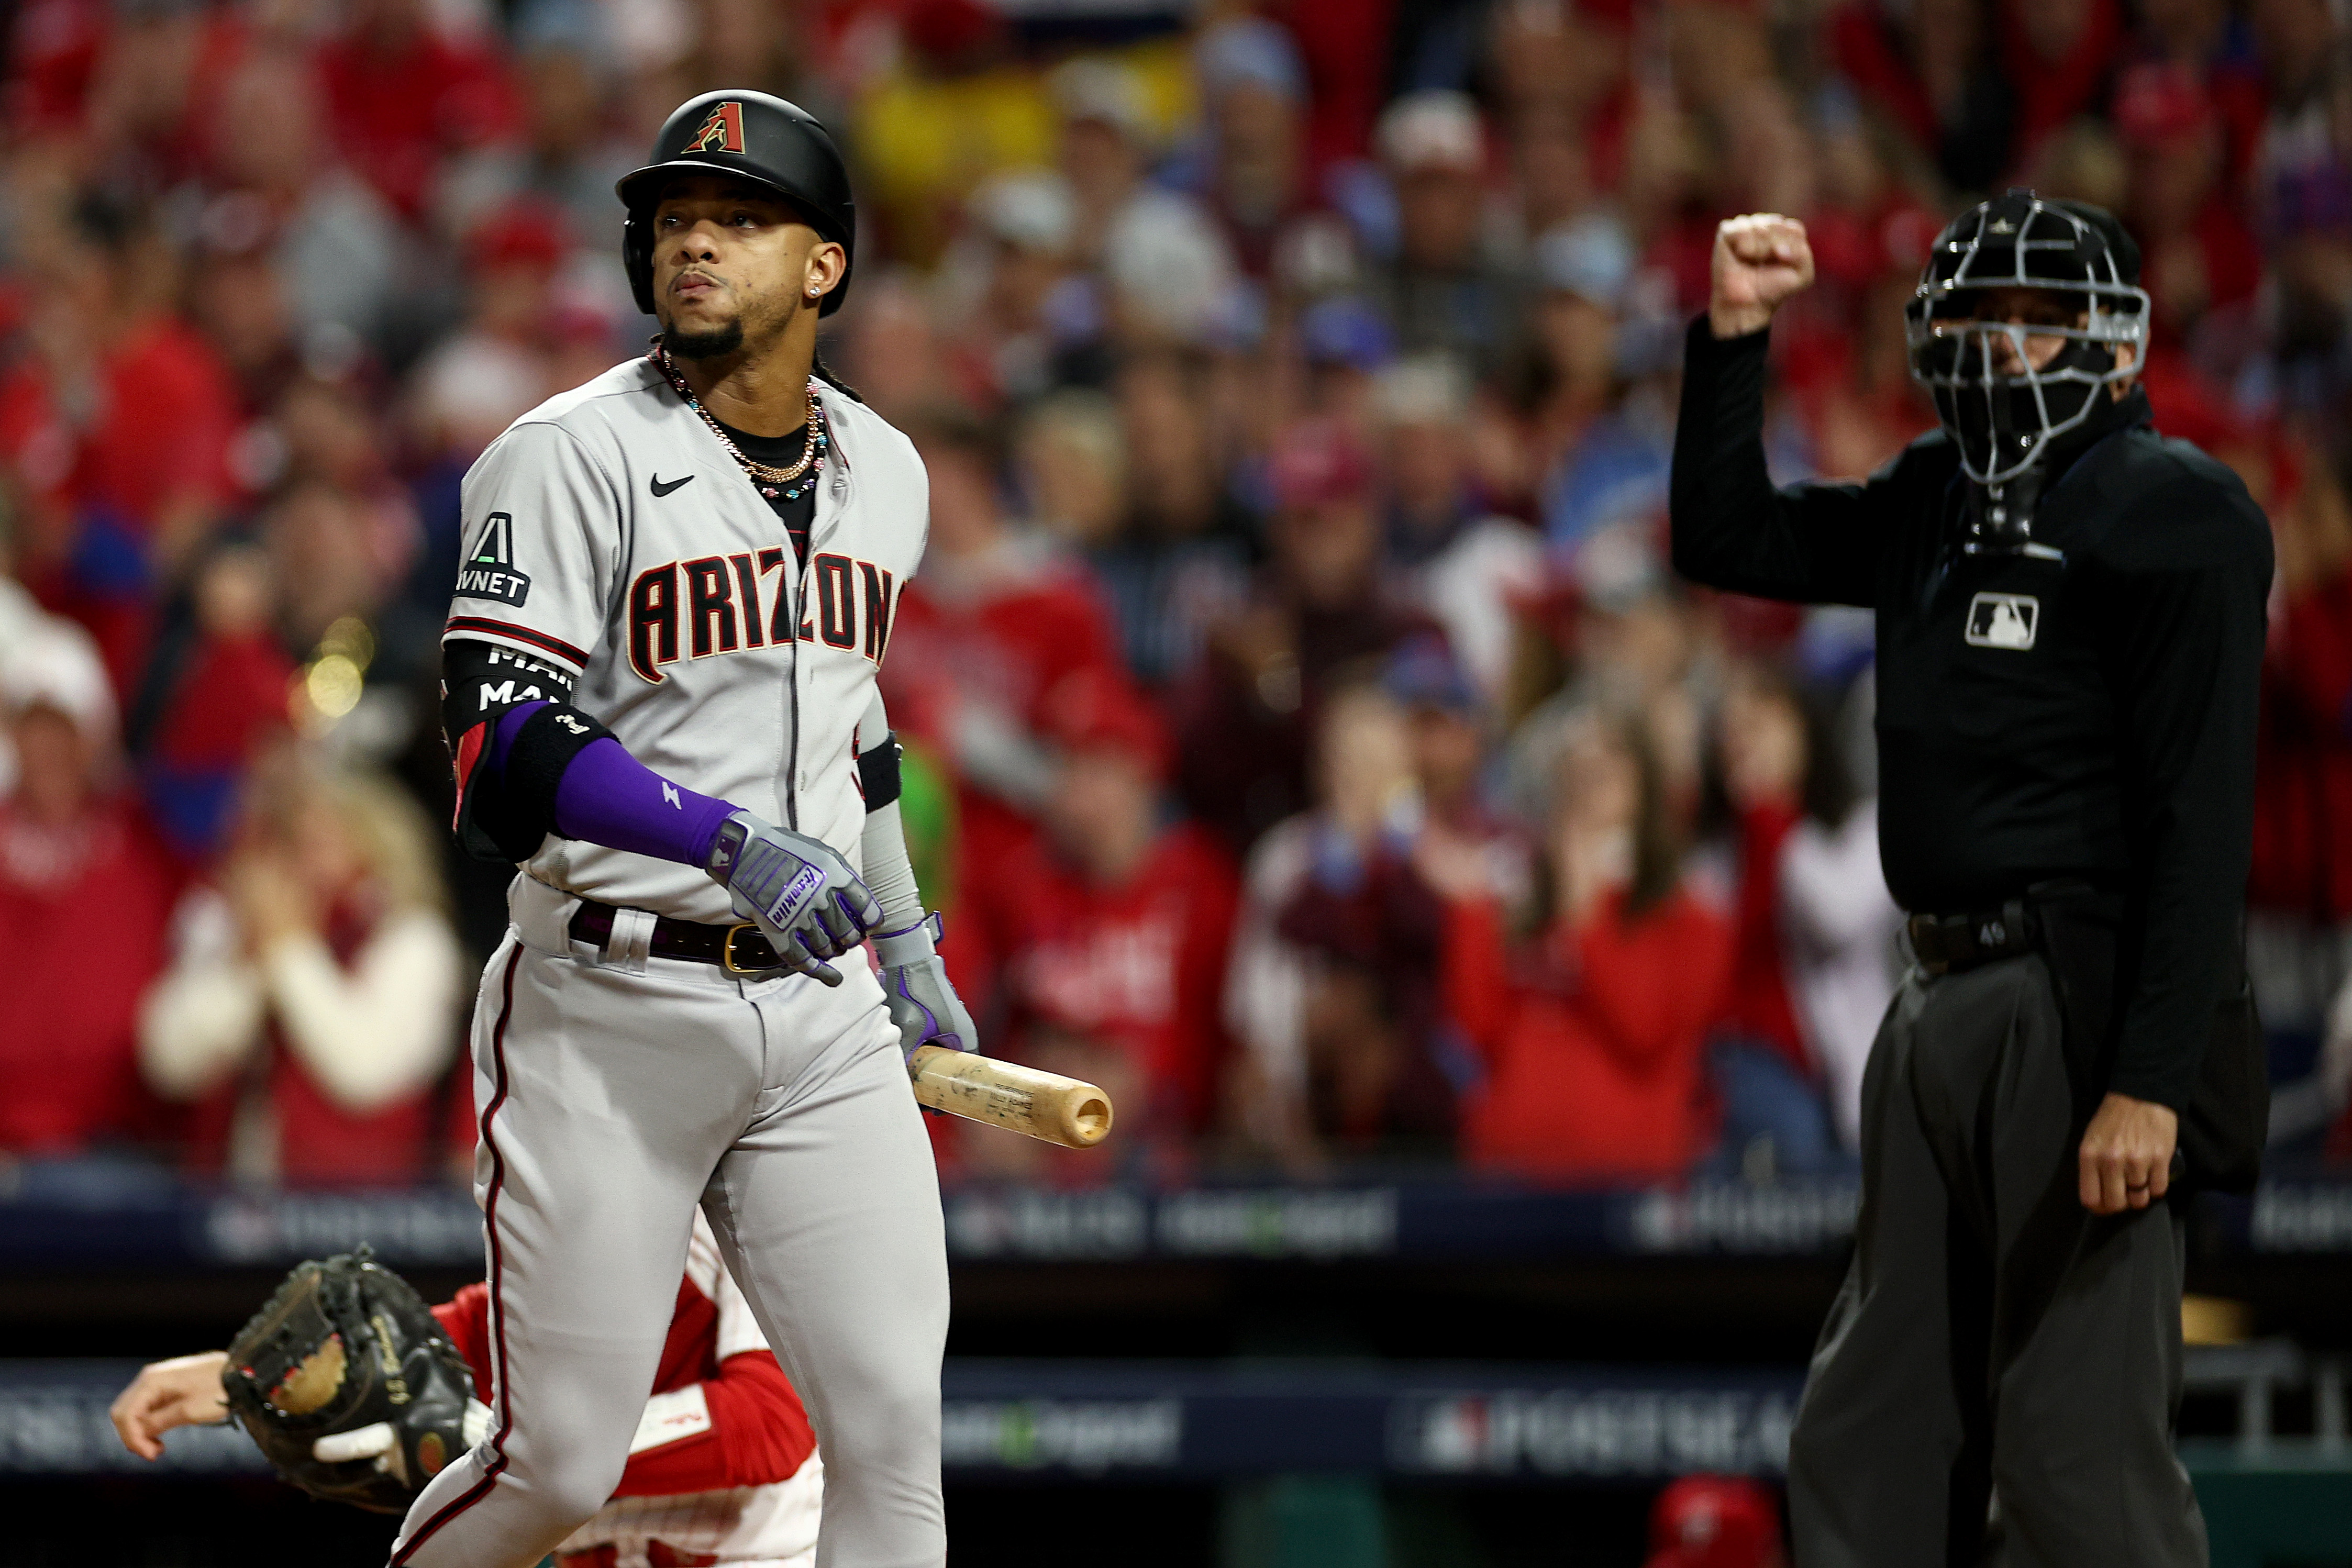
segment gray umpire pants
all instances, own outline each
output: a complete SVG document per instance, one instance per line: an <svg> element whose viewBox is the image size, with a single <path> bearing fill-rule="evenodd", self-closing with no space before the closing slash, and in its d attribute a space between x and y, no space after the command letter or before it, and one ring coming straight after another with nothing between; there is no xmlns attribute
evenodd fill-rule
<svg viewBox="0 0 2352 1568"><path fill-rule="evenodd" d="M523 877L509 898L514 925L486 971L473 1025L478 1121L477 1195L486 1212L494 1375L491 1436L429 1483L411 1509L392 1558L398 1568L530 1568L612 1496L657 1371L682 1281L695 1208L709 1217L728 1266L805 1403L826 1469L818 1568L942 1568L947 1550L940 1478L940 1372L950 1309L944 1233L935 1163L878 984L863 962L845 963L836 990L798 977L748 982L708 965L593 948L567 934L574 901Z"/></svg>
<svg viewBox="0 0 2352 1568"><path fill-rule="evenodd" d="M1989 1499L1997 1492L2008 1568L2189 1568L2208 1562L2202 1519L2170 1441L2181 1385L2182 1224L2167 1203L2109 1218L2091 1216L2078 1201L2076 1151L2087 1114L2067 1068L2059 1004L2047 962L2035 954L1937 978L1912 970L1885 1019L1864 1077L1864 1194L1854 1258L1820 1339L1790 1441L1789 1490L1796 1568L1971 1568L1985 1558Z"/></svg>

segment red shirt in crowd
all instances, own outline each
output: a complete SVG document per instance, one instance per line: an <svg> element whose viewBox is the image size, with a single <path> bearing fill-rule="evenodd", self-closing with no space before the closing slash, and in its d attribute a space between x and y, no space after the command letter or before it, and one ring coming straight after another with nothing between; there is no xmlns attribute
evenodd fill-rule
<svg viewBox="0 0 2352 1568"><path fill-rule="evenodd" d="M106 1136L146 1130L152 1104L142 1087L136 1057L136 1012L146 986L165 966L165 931L176 893L169 857L131 811L112 804L93 809L69 828L53 829L27 822L0 802L0 951L5 951L11 983L0 986L0 1150L20 1155L70 1155Z"/></svg>
<svg viewBox="0 0 2352 1568"><path fill-rule="evenodd" d="M1051 730L1048 695L1074 677L1114 677L1123 670L1111 612L1095 582L1081 570L1057 559L1027 557L1009 546L983 569L985 580L954 590L919 580L906 585L889 632L889 659L881 678L894 732L929 741L938 754L960 760L956 716L967 703L994 712L1033 737ZM969 856L1021 841L1029 831L1024 817L995 795L959 776L956 795L960 831Z"/></svg>
<svg viewBox="0 0 2352 1568"><path fill-rule="evenodd" d="M441 1095L430 1085L371 1111L352 1111L338 1103L297 1056L273 1012L265 1022L268 1105L276 1123L278 1178L290 1186L389 1186L412 1184L434 1174L441 1128ZM236 1112L246 1089L240 1074L199 1101L191 1115L187 1138L189 1165L197 1171L217 1171L227 1164ZM376 927L373 918L346 904L331 907L321 934L336 962L347 970L355 966Z"/></svg>
<svg viewBox="0 0 2352 1568"><path fill-rule="evenodd" d="M106 351L98 371L98 404L87 421L76 422L60 407L49 377L34 359L22 360L0 384L0 451L39 490L62 497L76 507L104 507L137 525L152 527L167 504L187 496L214 501L233 492L229 446L236 430L236 392L229 375L202 335L173 317L158 315L141 324Z"/></svg>
<svg viewBox="0 0 2352 1568"><path fill-rule="evenodd" d="M1024 1038L1044 1028L1066 1031L1122 1052L1150 1087L1152 1124L1165 1130L1198 1131L1206 1124L1226 1043L1219 1007L1238 895L1238 879L1226 852L1204 832L1186 823L1165 831L1129 878L1117 886L1101 886L1065 862L1038 831L963 870L960 881L967 916L956 922L969 939L956 953L978 983L967 993L978 1007L1001 990L1016 1054Z"/></svg>
<svg viewBox="0 0 2352 1568"><path fill-rule="evenodd" d="M6 119L12 130L60 131L79 126L90 82L110 30L111 6L103 0L31 0L16 10L9 27L8 54L12 68L7 84Z"/></svg>
<svg viewBox="0 0 2352 1568"><path fill-rule="evenodd" d="M2062 57L2048 58L2035 47L2027 13L2040 0L2002 0L1999 9L1999 48L2003 72L2017 94L2017 120L2011 158L2021 166L2046 138L2080 115L2095 110L2106 88L2124 39L2126 21L2120 0L2085 0L2076 8L2080 25Z"/></svg>
<svg viewBox="0 0 2352 1568"><path fill-rule="evenodd" d="M2290 596L2271 630L2260 712L2250 904L2302 918L2330 924L2352 916L2352 570Z"/></svg>
<svg viewBox="0 0 2352 1568"><path fill-rule="evenodd" d="M406 218L421 219L443 162L453 152L488 141L507 130L513 117L509 89L497 54L452 42L426 27L389 42L366 34L341 37L320 46L317 65L337 143L352 166Z"/></svg>
<svg viewBox="0 0 2352 1568"><path fill-rule="evenodd" d="M151 611L145 539L171 507L214 505L233 492L228 454L235 429L236 395L230 379L204 339L173 317L157 316L134 328L96 366L96 404L85 418L72 418L37 359L26 356L0 380L0 460L17 476L37 504L26 507L19 570L46 609L82 623L94 636L118 690L130 690L146 654Z"/></svg>
<svg viewBox="0 0 2352 1568"><path fill-rule="evenodd" d="M216 117L221 90L251 45L251 29L242 8L225 5L201 8L201 14L121 14L106 0L37 0L17 8L7 43L11 70L5 89L5 119L13 131L53 135L79 135L90 144L110 132L130 132L134 147L95 147L100 162L133 152L169 185L194 172L206 131ZM151 63L138 57L155 46L152 33L126 62L125 36L160 27L173 30L164 46L175 50L176 81L157 81ZM112 102L108 124L92 124L93 89L101 89ZM131 102L126 84L142 98Z"/></svg>
<svg viewBox="0 0 2352 1568"><path fill-rule="evenodd" d="M1486 1063L1487 1078L1465 1098L1463 1144L1467 1163L1479 1169L1561 1180L1670 1178L1681 1175L1703 1150L1703 1040L1732 966L1732 933L1722 919L1679 889L1630 922L1616 894L1580 930L1549 932L1526 968L1513 961L1497 907L1487 900L1458 903L1451 912L1446 956L1448 998L1456 1022Z"/></svg>
<svg viewBox="0 0 2352 1568"><path fill-rule="evenodd" d="M275 639L263 631L226 635L205 635L178 674L152 747L157 760L179 768L240 770L268 737L287 724L287 691L295 668Z"/></svg>
<svg viewBox="0 0 2352 1568"><path fill-rule="evenodd" d="M1792 803L1768 802L1748 808L1740 816L1740 875L1736 910L1733 970L1717 1030L1724 1035L1767 1046L1780 1053L1796 1071L1810 1078L1815 1074L1788 991L1779 895L1781 852L1788 834L1801 815Z"/></svg>
<svg viewBox="0 0 2352 1568"><path fill-rule="evenodd" d="M376 1111L354 1113L341 1106L297 1061L273 1021L270 1030L269 1097L278 1131L278 1175L289 1186L406 1185L429 1176L430 1141L436 1127L436 1097L428 1089Z"/></svg>
<svg viewBox="0 0 2352 1568"><path fill-rule="evenodd" d="M923 730L916 711L944 722L958 699L985 702L1033 732L1046 728L1043 709L1047 694L1073 674L1119 670L1118 644L1110 611L1093 580L1075 568L1046 560L1033 567L1017 566L967 593L948 593L920 580L908 583L900 598L890 632L889 650L900 655L887 666L893 687L922 686L905 716L895 695L891 699L894 727Z"/></svg>

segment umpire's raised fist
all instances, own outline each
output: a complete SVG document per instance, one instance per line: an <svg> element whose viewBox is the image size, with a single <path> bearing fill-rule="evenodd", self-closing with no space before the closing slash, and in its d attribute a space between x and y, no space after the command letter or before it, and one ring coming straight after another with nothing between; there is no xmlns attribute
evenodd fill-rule
<svg viewBox="0 0 2352 1568"><path fill-rule="evenodd" d="M1802 223L1776 214L1751 214L1727 219L1719 224L1712 257L1709 317L1712 334L1719 340L1746 335L1768 326L1777 307L1811 284L1814 277L1814 261Z"/></svg>

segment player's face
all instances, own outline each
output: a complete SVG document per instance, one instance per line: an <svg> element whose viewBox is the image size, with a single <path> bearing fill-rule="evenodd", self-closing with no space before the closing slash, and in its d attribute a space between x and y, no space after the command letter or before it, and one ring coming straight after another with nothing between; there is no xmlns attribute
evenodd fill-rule
<svg viewBox="0 0 2352 1568"><path fill-rule="evenodd" d="M653 281L656 312L672 351L691 359L726 355L746 347L757 351L773 344L803 309L812 314L842 277L845 257L841 246L820 236L788 203L756 185L721 176L694 176L673 183L654 213Z"/></svg>

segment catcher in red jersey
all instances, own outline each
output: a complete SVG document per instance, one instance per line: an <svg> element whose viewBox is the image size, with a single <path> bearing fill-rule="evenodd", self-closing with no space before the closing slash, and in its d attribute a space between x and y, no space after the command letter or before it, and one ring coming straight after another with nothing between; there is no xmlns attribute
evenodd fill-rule
<svg viewBox="0 0 2352 1568"><path fill-rule="evenodd" d="M623 1477L611 1500L557 1548L555 1568L680 1568L723 1563L730 1568L813 1568L823 1487L822 1463L802 1404L720 1260L714 1237L698 1216L658 1373L631 1444ZM115 1401L110 1416L127 1449L146 1459L161 1457L163 1434L179 1426L222 1422L229 1414L222 1376L229 1353L216 1350L149 1364ZM490 1388L489 1302L487 1286L478 1282L431 1312L472 1371L477 1389Z"/></svg>

